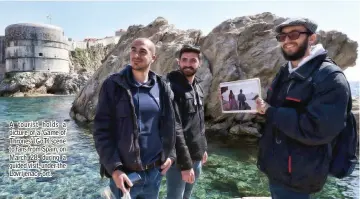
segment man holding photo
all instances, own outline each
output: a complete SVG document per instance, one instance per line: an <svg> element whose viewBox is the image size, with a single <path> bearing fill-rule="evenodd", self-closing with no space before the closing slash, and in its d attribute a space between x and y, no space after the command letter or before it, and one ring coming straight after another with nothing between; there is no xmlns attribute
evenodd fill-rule
<svg viewBox="0 0 360 199"><path fill-rule="evenodd" d="M203 90L199 83L199 79L195 75L201 64L201 53L199 48L192 45L184 45L180 51L178 62L180 69L175 71L170 72L167 76L174 94L175 104L179 110L183 131L187 146L189 150L192 161L191 162L179 161L181 157L187 157L178 153L177 164L175 164L167 171L167 199L189 199L191 195L194 184L200 176L202 164L204 164L207 160L207 141L205 135Z"/></svg>
<svg viewBox="0 0 360 199"><path fill-rule="evenodd" d="M332 141L343 129L347 118L347 108L350 92L346 78L337 65L328 57L327 52L320 43L315 46L317 25L308 19L301 18L287 20L275 28L278 35L276 37L280 44L283 55L288 62L280 70L273 81L268 91L266 100L257 99L257 111L266 117L266 123L262 137L259 144L258 168L268 176L272 198L283 199L309 199L311 194L321 191L326 181L329 170L331 151L330 145Z"/></svg>

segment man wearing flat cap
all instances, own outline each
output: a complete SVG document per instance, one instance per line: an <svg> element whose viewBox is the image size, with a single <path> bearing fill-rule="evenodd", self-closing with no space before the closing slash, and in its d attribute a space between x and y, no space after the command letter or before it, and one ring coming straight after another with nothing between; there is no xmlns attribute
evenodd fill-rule
<svg viewBox="0 0 360 199"><path fill-rule="evenodd" d="M279 70L267 91L266 99L257 98L257 112L265 117L266 121L259 144L259 150L257 167L269 177L270 191L273 199L309 199L311 194L321 191L329 174L331 159L332 142L345 127L348 117L348 104L350 96L350 89L346 78L339 67L328 57L327 52L320 43L315 45L317 24L308 19L300 18L296 19L288 19L276 27L276 38L280 45L282 54L287 61Z"/></svg>

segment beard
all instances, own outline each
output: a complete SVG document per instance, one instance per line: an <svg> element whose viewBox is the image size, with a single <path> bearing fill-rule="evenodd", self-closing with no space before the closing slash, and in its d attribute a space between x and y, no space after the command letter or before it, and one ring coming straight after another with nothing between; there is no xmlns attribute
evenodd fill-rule
<svg viewBox="0 0 360 199"><path fill-rule="evenodd" d="M143 72L141 71L146 71L149 67L150 64L148 65L141 63L137 63L139 64L131 64L131 68L136 71Z"/></svg>
<svg viewBox="0 0 360 199"><path fill-rule="evenodd" d="M295 52L291 54L288 54L287 51L286 53L282 47L281 49L282 53L284 58L288 61L295 61L300 59L305 56L305 54L308 48L308 38L306 38L305 41L298 46L298 50Z"/></svg>
<svg viewBox="0 0 360 199"><path fill-rule="evenodd" d="M181 68L182 73L186 76L189 77L195 75L195 74L197 71L198 70L191 67L183 67L185 68Z"/></svg>

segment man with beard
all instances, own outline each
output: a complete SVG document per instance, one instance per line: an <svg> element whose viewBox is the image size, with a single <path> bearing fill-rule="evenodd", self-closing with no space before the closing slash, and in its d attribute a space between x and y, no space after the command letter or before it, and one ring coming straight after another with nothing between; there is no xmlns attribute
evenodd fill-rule
<svg viewBox="0 0 360 199"><path fill-rule="evenodd" d="M317 24L303 17L298 19L289 19L276 27L277 34L276 38L280 43L282 54L288 62L280 68L267 93L267 97L265 101L260 98L256 99L258 112L266 117L266 124L262 131L263 135L259 142L258 168L268 176L272 198L279 199L310 199L310 194L318 192L322 189L329 174L329 167L331 160L331 144L335 137L344 129L347 118L350 89L346 78L339 67L328 57L327 52L320 43L315 46Z"/></svg>
<svg viewBox="0 0 360 199"><path fill-rule="evenodd" d="M190 161L181 160L181 157L185 157L187 155L182 155L177 152L178 157L176 163L171 167L167 173L167 199L189 199L191 195L193 187L200 175L202 166L207 160L207 141L205 135L203 90L199 83L200 83L200 79L195 75L201 64L201 53L198 47L191 45L184 45L180 51L178 62L180 69L170 72L167 76L174 94L174 97L176 106L179 110L184 137L191 157Z"/></svg>
<svg viewBox="0 0 360 199"><path fill-rule="evenodd" d="M172 163L176 158L174 147L176 142L176 151L181 154L186 154L187 150L179 121L176 121L176 113L174 107L173 93L170 88L165 79L151 71L150 68L156 57L155 52L155 46L153 42L146 38L138 38L131 43L130 59L131 65L127 65L123 70L108 77L103 83L100 91L98 104L94 121L94 134L95 146L100 158L101 168L101 176L105 175L110 178L110 188L114 196L119 199L125 194L129 192L132 199L140 198L153 199L157 199L162 177L170 167ZM179 157L180 160L187 158L185 157ZM187 157L190 160L190 156Z"/></svg>

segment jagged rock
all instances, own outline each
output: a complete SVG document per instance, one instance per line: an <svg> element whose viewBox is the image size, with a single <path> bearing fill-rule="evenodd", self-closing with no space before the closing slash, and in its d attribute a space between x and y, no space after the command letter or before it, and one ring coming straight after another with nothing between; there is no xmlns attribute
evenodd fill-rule
<svg viewBox="0 0 360 199"><path fill-rule="evenodd" d="M359 111L359 99L360 99L358 96L357 98L353 98L352 103L352 111Z"/></svg>
<svg viewBox="0 0 360 199"><path fill-rule="evenodd" d="M72 106L70 115L74 118L81 114L88 122L93 120L99 92L103 82L108 76L121 70L129 61L129 51L130 43L137 37L147 37L155 43L158 56L151 69L160 74L164 74L177 67L175 59L177 52L184 43L190 43L201 46L204 55L203 64L198 74L203 80L202 84L205 91L205 112L207 120L207 130L223 134L228 133L232 126L247 121L261 124L265 122L264 117L256 115L222 114L218 97L219 83L224 82L258 77L261 81L262 91L261 96L265 98L265 91L276 73L285 61L275 38L274 27L287 19L266 12L257 15L234 18L225 21L213 29L207 36L203 36L199 30L180 30L171 25L163 18L158 18L146 26L138 25L130 26L127 31L121 38L116 46L86 85L77 96ZM320 31L318 41L322 43L339 66L343 68L354 65L357 55L357 43L349 39L345 34L334 31L326 32ZM251 132L258 136L259 125L249 125L240 129Z"/></svg>
<svg viewBox="0 0 360 199"><path fill-rule="evenodd" d="M221 123L217 123L213 125L206 125L209 127L206 129L207 133L215 135L226 135L228 134L228 130L231 125L232 124L228 122L225 122Z"/></svg>
<svg viewBox="0 0 360 199"><path fill-rule="evenodd" d="M248 126L247 125L243 125L237 124L239 125L232 126L230 129L230 134L239 136L244 135L250 135L258 137L261 137L261 135L258 130L257 128Z"/></svg>
<svg viewBox="0 0 360 199"><path fill-rule="evenodd" d="M240 114L236 114L235 119L234 117L235 121L241 122L239 121L243 122L246 122L251 121L256 118L256 115L251 113L238 113Z"/></svg>
<svg viewBox="0 0 360 199"><path fill-rule="evenodd" d="M86 81L90 78L91 74L87 73L78 74L76 73L69 74L57 73L50 73L28 72L24 72L22 73L15 73L11 75L0 83L0 96L13 96L14 93L21 92L26 96L44 94L50 93L55 94L74 94L78 92L85 85Z"/></svg>
<svg viewBox="0 0 360 199"><path fill-rule="evenodd" d="M77 121L81 122L85 122L88 120L86 118L79 114L78 115L77 113L75 117Z"/></svg>
<svg viewBox="0 0 360 199"><path fill-rule="evenodd" d="M84 71L88 72L93 73L100 67L103 61L110 52L114 49L115 45L116 44L110 44L104 47L102 46L92 46L86 49L80 49L78 48L73 51L70 52L70 71L73 72L79 72Z"/></svg>
<svg viewBox="0 0 360 199"><path fill-rule="evenodd" d="M20 92L17 92L13 94L12 97L24 97L24 93Z"/></svg>
<svg viewBox="0 0 360 199"><path fill-rule="evenodd" d="M360 135L359 122L360 124L359 117L360 112L359 109L359 97L355 98L354 97L352 104L353 102L352 107L352 111L356 119L358 132Z"/></svg>
<svg viewBox="0 0 360 199"><path fill-rule="evenodd" d="M54 78L54 82L52 86L49 90L50 93L65 94L74 94L79 92L81 87L85 84L88 79L89 79L90 75L89 73L82 73L82 75L75 73L71 74L60 74L55 76Z"/></svg>
<svg viewBox="0 0 360 199"><path fill-rule="evenodd" d="M50 90L54 83L54 77L52 76L50 77L46 80L46 81L44 85L48 91L49 90Z"/></svg>

